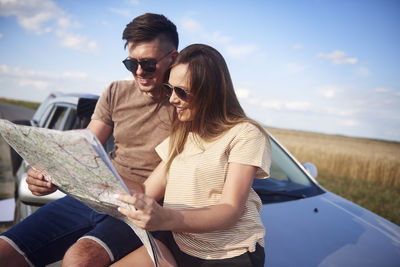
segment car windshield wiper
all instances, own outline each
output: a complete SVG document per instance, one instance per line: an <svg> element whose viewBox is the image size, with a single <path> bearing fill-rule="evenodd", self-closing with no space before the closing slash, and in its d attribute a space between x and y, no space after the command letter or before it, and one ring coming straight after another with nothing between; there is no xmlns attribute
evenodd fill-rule
<svg viewBox="0 0 400 267"><path fill-rule="evenodd" d="M289 192L285 190L277 191L273 191L265 189L255 189L256 192L260 195L267 196L271 196L275 195L291 197L297 199L302 199L307 197L306 195L302 194L297 194Z"/></svg>

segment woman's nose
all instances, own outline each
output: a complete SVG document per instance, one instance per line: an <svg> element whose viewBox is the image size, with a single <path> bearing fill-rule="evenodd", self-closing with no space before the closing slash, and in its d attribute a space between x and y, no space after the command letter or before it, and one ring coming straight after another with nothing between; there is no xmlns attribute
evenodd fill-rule
<svg viewBox="0 0 400 267"><path fill-rule="evenodd" d="M175 93L175 90L172 90L171 95L169 99L169 101L171 104L179 102L179 99Z"/></svg>

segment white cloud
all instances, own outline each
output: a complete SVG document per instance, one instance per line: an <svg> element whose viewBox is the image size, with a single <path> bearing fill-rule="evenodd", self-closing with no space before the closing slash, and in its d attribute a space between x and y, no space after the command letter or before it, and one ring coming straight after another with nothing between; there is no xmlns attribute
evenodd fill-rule
<svg viewBox="0 0 400 267"><path fill-rule="evenodd" d="M33 16L25 17L20 16L18 19L19 22L22 27L28 30L32 30L39 34L49 32L51 31L51 27L44 27L43 29L44 24L51 20L51 19L55 18L53 14L51 13L45 13L41 12L43 13L34 14Z"/></svg>
<svg viewBox="0 0 400 267"><path fill-rule="evenodd" d="M101 94L108 82L102 78L98 79L90 76L84 72L67 72L38 71L31 69L25 69L4 65L0 65L0 73L1 93L2 96L19 99L23 99L37 101L42 101L50 92L57 91L68 93L85 91L86 93Z"/></svg>
<svg viewBox="0 0 400 267"><path fill-rule="evenodd" d="M340 91L343 90L334 85L323 85L325 86L318 87L317 90L318 94L323 96L324 98L329 99L333 99L338 94L336 93Z"/></svg>
<svg viewBox="0 0 400 267"><path fill-rule="evenodd" d="M131 76L127 76L124 78L122 79L125 80L133 80L134 78L132 74Z"/></svg>
<svg viewBox="0 0 400 267"><path fill-rule="evenodd" d="M303 101L284 101L274 100L271 100L267 101L263 101L261 105L263 107L267 109L280 110L300 111L305 111L310 109L311 105L309 102Z"/></svg>
<svg viewBox="0 0 400 267"><path fill-rule="evenodd" d="M374 91L378 93L387 93L391 91L390 89L381 87L379 88L375 88Z"/></svg>
<svg viewBox="0 0 400 267"><path fill-rule="evenodd" d="M263 101L261 105L263 105L261 106L268 109L281 110L283 106L283 103L279 101L274 100L271 100L267 101Z"/></svg>
<svg viewBox="0 0 400 267"><path fill-rule="evenodd" d="M352 116L359 112L358 110L354 109L339 108L333 107L324 107L321 112L323 112L331 115L335 115L339 116L344 117Z"/></svg>
<svg viewBox="0 0 400 267"><path fill-rule="evenodd" d="M232 38L231 37L222 35L220 32L216 31L211 34L207 35L206 37L209 41L219 43L228 43L230 42Z"/></svg>
<svg viewBox="0 0 400 267"><path fill-rule="evenodd" d="M322 92L322 93L324 97L330 99L334 97L335 95L335 91L332 89L328 89Z"/></svg>
<svg viewBox="0 0 400 267"><path fill-rule="evenodd" d="M60 40L60 45L69 48L82 51L89 51L94 52L98 50L98 46L96 42L94 41L88 41L86 37L82 35L76 34L74 34L70 32L61 31L57 31L55 36L58 36Z"/></svg>
<svg viewBox="0 0 400 267"><path fill-rule="evenodd" d="M60 40L60 44L63 46L84 51L91 51L98 48L93 45L94 41L88 41L86 37L73 33L72 29L79 27L79 23L71 20L69 15L58 7L52 0L0 0L0 16L16 16L19 25L26 30L39 34L43 34L53 32Z"/></svg>
<svg viewBox="0 0 400 267"><path fill-rule="evenodd" d="M342 120L341 123L342 124L346 126L350 126L351 127L360 125L359 124L359 122L355 120L349 119L345 120Z"/></svg>
<svg viewBox="0 0 400 267"><path fill-rule="evenodd" d="M396 129L391 129L393 130L388 130L384 133L388 136L396 139L400 139L400 130Z"/></svg>
<svg viewBox="0 0 400 267"><path fill-rule="evenodd" d="M370 75L371 73L369 69L365 67L360 67L355 70L356 74L360 75L361 76L365 76L365 77Z"/></svg>
<svg viewBox="0 0 400 267"><path fill-rule="evenodd" d="M64 72L60 74L60 77L66 78L77 79L83 79L88 77L88 75L86 73L82 72Z"/></svg>
<svg viewBox="0 0 400 267"><path fill-rule="evenodd" d="M3 37L3 34L0 33L0 39L4 38Z"/></svg>
<svg viewBox="0 0 400 267"><path fill-rule="evenodd" d="M245 57L248 56L258 50L258 48L256 45L252 44L248 44L246 45L229 45L225 48L228 55L234 56L238 57L237 56Z"/></svg>
<svg viewBox="0 0 400 267"><path fill-rule="evenodd" d="M11 78L19 81L19 80L23 79L30 80L39 80L56 81L60 79L84 79L88 77L87 73L81 72L63 72L59 73L49 72L41 72L33 70L27 69L22 69L18 67L12 67L2 64L4 65L0 65L0 77L9 79Z"/></svg>
<svg viewBox="0 0 400 267"><path fill-rule="evenodd" d="M302 102L296 101L290 101L285 103L285 107L289 110L291 110L304 111L309 110L310 106L311 106L309 102L303 101Z"/></svg>
<svg viewBox="0 0 400 267"><path fill-rule="evenodd" d="M254 44L237 44L237 42L233 43L233 39L229 36L227 36L222 33L218 31L211 31L204 29L203 25L198 21L190 17L185 17L181 22L180 28L195 37L195 42L202 42L202 38L206 43L214 43L223 45L227 55L236 57L241 56L247 56L253 53L258 50L258 46Z"/></svg>
<svg viewBox="0 0 400 267"><path fill-rule="evenodd" d="M70 19L67 17L60 17L57 21L58 26L63 29L67 29L73 27L73 25L77 26L77 23L72 23Z"/></svg>
<svg viewBox="0 0 400 267"><path fill-rule="evenodd" d="M88 49L92 51L97 51L98 49L98 47L97 42L93 41L90 41L87 45Z"/></svg>
<svg viewBox="0 0 400 267"><path fill-rule="evenodd" d="M57 32L57 35L60 39L60 43L62 46L69 47L75 49L81 49L84 44L86 40L86 38L82 36L78 35L76 35L61 31Z"/></svg>
<svg viewBox="0 0 400 267"><path fill-rule="evenodd" d="M50 87L50 83L46 81L40 80L39 80L22 79L18 81L18 85L22 87L33 87L40 90L45 90L49 88Z"/></svg>
<svg viewBox="0 0 400 267"><path fill-rule="evenodd" d="M200 31L202 31L202 27L200 23L197 21L191 18L190 18L187 17L182 20L182 28L187 31L191 33L196 33Z"/></svg>
<svg viewBox="0 0 400 267"><path fill-rule="evenodd" d="M131 14L130 10L126 9L121 9L111 8L110 11L116 14L123 16L123 17L132 18L132 14Z"/></svg>
<svg viewBox="0 0 400 267"><path fill-rule="evenodd" d="M260 100L259 98L251 97L247 99L247 102L253 105L259 106L260 104Z"/></svg>
<svg viewBox="0 0 400 267"><path fill-rule="evenodd" d="M303 48L303 45L301 44L294 44L293 47L294 50L299 50Z"/></svg>
<svg viewBox="0 0 400 267"><path fill-rule="evenodd" d="M133 5L140 5L140 1L138 0L130 0L129 3Z"/></svg>
<svg viewBox="0 0 400 267"><path fill-rule="evenodd" d="M284 65L284 68L285 72L294 73L298 73L304 70L305 68L306 70L306 66L303 65L299 65L298 63L290 62L292 63L288 63Z"/></svg>
<svg viewBox="0 0 400 267"><path fill-rule="evenodd" d="M24 28L28 30L33 31L40 34L44 32L45 27L44 25L52 20L65 15L62 10L57 7L52 1L48 0L20 0L16 1L4 0L0 0L0 16L16 16L19 24Z"/></svg>
<svg viewBox="0 0 400 267"><path fill-rule="evenodd" d="M245 99L249 97L250 93L249 90L245 89L237 89L239 90L235 90L236 96L239 98Z"/></svg>
<svg viewBox="0 0 400 267"><path fill-rule="evenodd" d="M353 58L347 57L345 53L344 52L339 50L336 50L330 53L321 53L317 54L317 57L330 60L334 65L345 64L353 64L357 63L358 59L357 58Z"/></svg>

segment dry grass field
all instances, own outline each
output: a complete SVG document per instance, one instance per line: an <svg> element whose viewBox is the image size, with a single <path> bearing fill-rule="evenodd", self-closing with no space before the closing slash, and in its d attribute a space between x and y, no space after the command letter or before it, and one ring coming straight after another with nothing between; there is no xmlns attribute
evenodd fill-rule
<svg viewBox="0 0 400 267"><path fill-rule="evenodd" d="M356 138L299 131L279 129L266 127L300 162L312 162L317 166L319 173L317 180L327 189L348 199L400 225L400 143L360 138Z"/></svg>
<svg viewBox="0 0 400 267"><path fill-rule="evenodd" d="M323 169L328 172L339 176L377 182L381 184L400 187L400 143L358 138L321 134L309 132L282 130L284 129L267 128L275 136L302 162L306 161L311 162L317 165L319 169Z"/></svg>
<svg viewBox="0 0 400 267"><path fill-rule="evenodd" d="M9 99L2 97L0 97L0 102L2 102L14 105L21 106L28 108L30 108L34 110L36 110L40 104L41 103L28 101L19 100Z"/></svg>

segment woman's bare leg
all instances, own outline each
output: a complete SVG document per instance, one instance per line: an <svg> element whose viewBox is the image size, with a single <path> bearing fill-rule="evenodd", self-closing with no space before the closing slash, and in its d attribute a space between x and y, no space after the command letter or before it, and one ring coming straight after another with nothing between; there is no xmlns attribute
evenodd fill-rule
<svg viewBox="0 0 400 267"><path fill-rule="evenodd" d="M111 267L130 267L134 266L147 267L154 267L155 265L148 253L146 248L142 245L141 247L127 255L118 261L111 265ZM163 243L158 240L154 239L159 249L157 253L159 257L159 267L173 267L178 266L172 254L169 250Z"/></svg>

